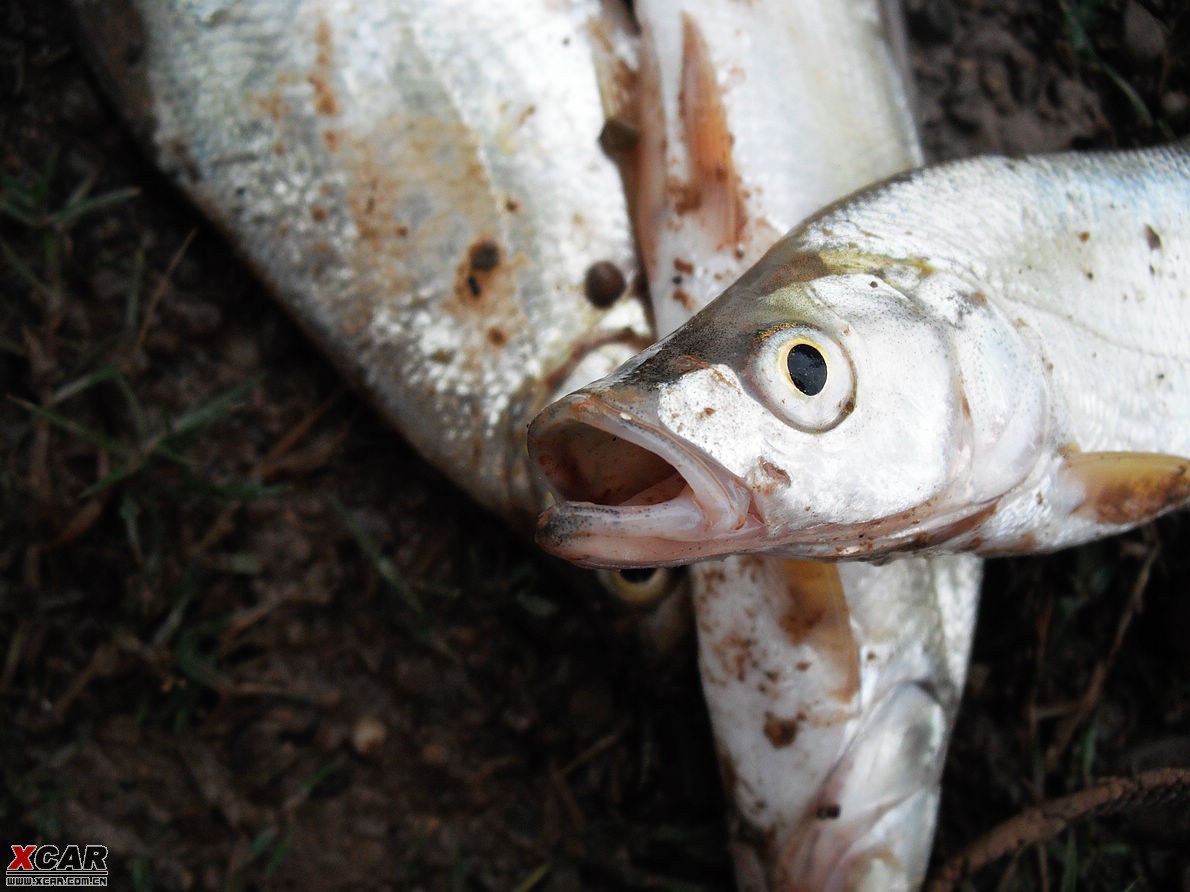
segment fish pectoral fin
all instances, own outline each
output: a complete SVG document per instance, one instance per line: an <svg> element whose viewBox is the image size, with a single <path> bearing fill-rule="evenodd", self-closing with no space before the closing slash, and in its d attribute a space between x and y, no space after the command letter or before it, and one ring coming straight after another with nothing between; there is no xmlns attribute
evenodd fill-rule
<svg viewBox="0 0 1190 892"><path fill-rule="evenodd" d="M1101 524L1120 525L1138 524L1190 502L1190 458L1151 453L1125 452L1088 452L1069 455L1064 459L1064 471L1074 477L1084 488L1084 499L1074 513L1088 517Z"/></svg>
<svg viewBox="0 0 1190 892"><path fill-rule="evenodd" d="M734 140L731 133L717 75L707 45L697 24L688 14L683 13L682 83L679 98L683 137L688 155L689 180L675 210L679 214L697 210L703 215L704 227L717 240L717 250L723 250L742 241L746 216L741 183L732 156Z"/></svg>
<svg viewBox="0 0 1190 892"><path fill-rule="evenodd" d="M812 648L827 665L834 681L828 693L843 705L850 704L859 693L859 649L851 626L849 606L837 565L797 559L775 558L774 563L784 584L776 588L780 602L777 612L779 626L791 645Z"/></svg>

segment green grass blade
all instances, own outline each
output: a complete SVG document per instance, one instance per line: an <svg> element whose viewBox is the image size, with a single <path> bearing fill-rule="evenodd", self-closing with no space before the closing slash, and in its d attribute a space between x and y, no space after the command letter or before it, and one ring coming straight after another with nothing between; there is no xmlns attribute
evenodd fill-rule
<svg viewBox="0 0 1190 892"><path fill-rule="evenodd" d="M198 431L228 416L236 404L263 379L264 375L257 375L201 406L174 419L168 427L168 439Z"/></svg>
<svg viewBox="0 0 1190 892"><path fill-rule="evenodd" d="M50 405L57 405L85 391L98 384L107 382L121 376L120 370L113 365L105 365L59 387L51 396L49 401Z"/></svg>
<svg viewBox="0 0 1190 892"><path fill-rule="evenodd" d="M57 412L15 397L9 396L13 401L35 415L97 447L106 450L127 461L133 457L123 444L106 435L77 423Z"/></svg>
<svg viewBox="0 0 1190 892"><path fill-rule="evenodd" d="M34 290L47 294L51 290L24 261L16 254L5 240L0 239L0 256L13 270L21 280Z"/></svg>
<svg viewBox="0 0 1190 892"><path fill-rule="evenodd" d="M47 222L56 229L64 228L84 215L116 206L138 196L141 191L138 187L125 187L88 198L78 198L72 197L65 207L51 215Z"/></svg>

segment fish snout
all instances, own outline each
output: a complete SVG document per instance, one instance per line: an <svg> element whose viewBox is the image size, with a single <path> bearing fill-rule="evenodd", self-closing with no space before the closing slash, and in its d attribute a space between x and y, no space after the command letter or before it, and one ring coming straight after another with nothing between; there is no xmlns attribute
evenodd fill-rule
<svg viewBox="0 0 1190 892"><path fill-rule="evenodd" d="M730 550L746 550L764 534L763 524L753 510L751 492L743 481L657 422L648 396L625 396L587 389L570 395L546 408L530 425L528 443L531 461L556 500L539 518L537 540L545 550L580 565L613 569L682 564L725 552L724 540L731 540Z"/></svg>

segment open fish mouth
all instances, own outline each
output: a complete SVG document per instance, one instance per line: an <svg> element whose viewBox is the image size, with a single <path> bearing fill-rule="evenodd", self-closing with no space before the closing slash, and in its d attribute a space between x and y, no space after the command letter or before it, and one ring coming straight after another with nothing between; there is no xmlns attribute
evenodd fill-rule
<svg viewBox="0 0 1190 892"><path fill-rule="evenodd" d="M536 539L544 549L579 565L612 569L678 565L724 553L723 541L732 540L734 550L747 550L747 540L759 541L765 528L753 505L751 494L744 482L693 447L601 394L579 391L546 408L529 427L529 449L534 464L545 479L557 502L540 517Z"/></svg>

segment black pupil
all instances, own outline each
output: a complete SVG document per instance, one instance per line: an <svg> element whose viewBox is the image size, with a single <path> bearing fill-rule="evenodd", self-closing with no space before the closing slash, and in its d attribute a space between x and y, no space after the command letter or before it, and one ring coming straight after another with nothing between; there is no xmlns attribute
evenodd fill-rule
<svg viewBox="0 0 1190 892"><path fill-rule="evenodd" d="M799 391L809 396L817 395L825 387L827 379L827 365L825 359L819 350L809 344L802 343L797 345L789 352L787 362L790 378Z"/></svg>

